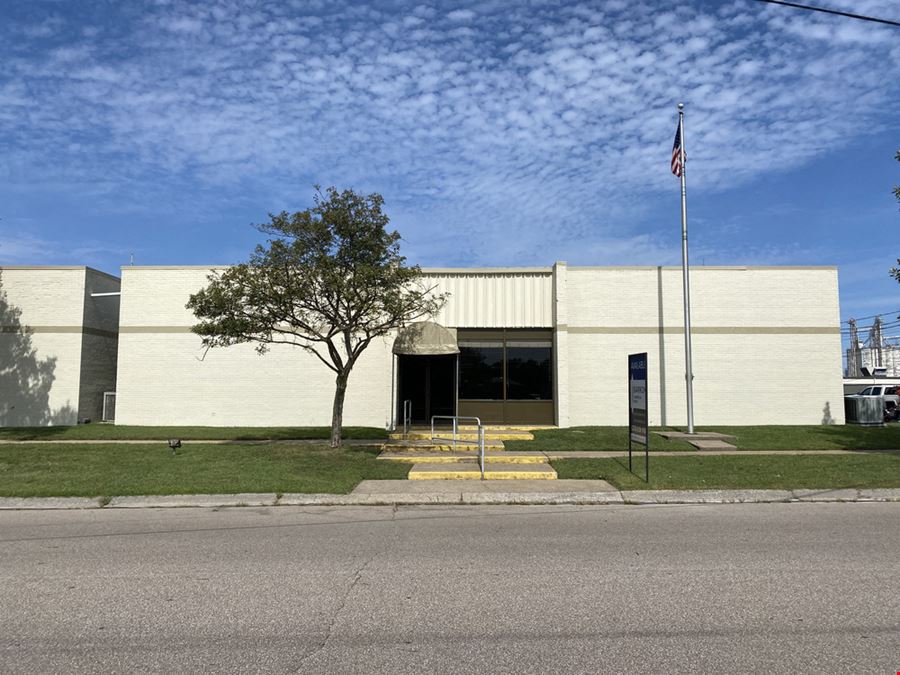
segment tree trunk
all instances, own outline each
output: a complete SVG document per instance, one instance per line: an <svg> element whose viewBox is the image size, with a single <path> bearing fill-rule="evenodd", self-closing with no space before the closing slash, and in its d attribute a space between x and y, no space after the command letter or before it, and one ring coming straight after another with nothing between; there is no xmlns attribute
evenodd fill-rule
<svg viewBox="0 0 900 675"><path fill-rule="evenodd" d="M336 387L333 405L332 425L330 447L337 448L341 446L341 437L343 408L347 385L348 377L348 373L338 373L336 380Z"/></svg>

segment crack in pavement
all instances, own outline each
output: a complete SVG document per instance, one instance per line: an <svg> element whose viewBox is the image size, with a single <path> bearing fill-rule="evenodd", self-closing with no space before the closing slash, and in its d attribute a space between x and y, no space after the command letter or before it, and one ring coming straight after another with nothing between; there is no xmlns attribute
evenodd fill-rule
<svg viewBox="0 0 900 675"><path fill-rule="evenodd" d="M390 548L396 550L401 538L400 522L395 519L401 507L395 504L391 510L391 521L394 525L393 545L388 547L386 537L384 550L377 550L361 565L355 571L352 579L331 617L329 621L323 638L318 645L305 654L300 660L297 672L301 672L306 663L315 656L323 652L331 638L338 619L347 605L351 595L357 585L360 581L366 569L384 552Z"/></svg>
<svg viewBox="0 0 900 675"><path fill-rule="evenodd" d="M376 552L357 568L349 585L340 600L328 623L325 634L320 643L303 656L300 660L298 667L297 672L302 672L303 668L307 661L324 650L328 643L331 637L339 616L346 606L351 594L362 577L364 571L375 559L380 554Z"/></svg>

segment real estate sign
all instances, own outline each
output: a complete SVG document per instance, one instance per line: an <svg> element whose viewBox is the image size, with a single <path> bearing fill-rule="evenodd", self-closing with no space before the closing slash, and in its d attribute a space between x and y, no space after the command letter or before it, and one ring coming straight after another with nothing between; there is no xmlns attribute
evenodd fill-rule
<svg viewBox="0 0 900 675"><path fill-rule="evenodd" d="M648 359L647 353L629 354L628 361L629 429L629 472L632 468L632 443L644 444L645 454L645 480L649 482L649 455L647 387Z"/></svg>
<svg viewBox="0 0 900 675"><path fill-rule="evenodd" d="M629 378L628 382L629 400L629 427L630 439L634 442L646 445L648 441L647 382L647 353L629 354L628 361Z"/></svg>

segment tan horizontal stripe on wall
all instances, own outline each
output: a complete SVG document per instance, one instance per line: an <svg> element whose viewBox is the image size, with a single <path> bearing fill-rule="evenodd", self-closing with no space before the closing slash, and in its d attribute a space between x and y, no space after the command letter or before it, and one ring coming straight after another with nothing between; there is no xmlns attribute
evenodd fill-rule
<svg viewBox="0 0 900 675"><path fill-rule="evenodd" d="M191 331L190 326L120 326L119 333L126 333L141 334L152 333L190 333Z"/></svg>
<svg viewBox="0 0 900 675"><path fill-rule="evenodd" d="M114 331L109 331L92 327L72 326L24 326L4 325L0 327L0 333L22 333L23 329L35 334L41 333L50 334L87 334L104 337L116 338L119 335Z"/></svg>
<svg viewBox="0 0 900 675"><path fill-rule="evenodd" d="M840 327L794 326L773 326L719 327L712 326L700 327L695 326L691 329L692 334L840 334ZM654 327L650 326L632 327L570 327L567 332L578 334L684 334L684 327Z"/></svg>
<svg viewBox="0 0 900 675"><path fill-rule="evenodd" d="M692 334L840 334L840 327L810 327L806 326L768 327L750 327L692 327ZM684 327L666 327L662 328L649 326L629 327L617 327L613 326L599 327L568 327L561 325L556 328L575 334L660 334L684 334ZM144 334L162 334L185 333L191 332L190 326L122 326L119 333Z"/></svg>

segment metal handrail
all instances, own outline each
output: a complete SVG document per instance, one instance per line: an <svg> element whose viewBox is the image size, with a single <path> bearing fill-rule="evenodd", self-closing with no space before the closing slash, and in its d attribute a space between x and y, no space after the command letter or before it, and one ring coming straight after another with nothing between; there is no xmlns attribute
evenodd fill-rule
<svg viewBox="0 0 900 675"><path fill-rule="evenodd" d="M484 480L485 468L485 436L484 427L479 417L469 416L457 416L435 415L431 417L431 440L433 444L437 439L445 440L435 434L435 419L445 419L452 420L453 428L452 440L454 449L457 447L457 438L460 420L464 420L475 421L477 425L477 435L479 450L479 464L482 481Z"/></svg>
<svg viewBox="0 0 900 675"><path fill-rule="evenodd" d="M403 401L403 418L404 436L407 437L409 433L411 424L411 416L412 402L409 398Z"/></svg>

